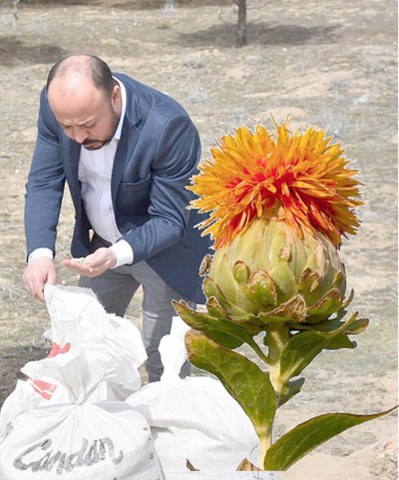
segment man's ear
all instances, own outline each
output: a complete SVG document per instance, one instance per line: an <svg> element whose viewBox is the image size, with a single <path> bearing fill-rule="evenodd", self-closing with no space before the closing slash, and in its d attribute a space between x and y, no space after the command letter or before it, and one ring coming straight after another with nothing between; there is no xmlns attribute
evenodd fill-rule
<svg viewBox="0 0 399 480"><path fill-rule="evenodd" d="M113 90L111 96L111 101L114 108L115 108L118 112L121 106L121 88L118 83L117 85L114 85Z"/></svg>

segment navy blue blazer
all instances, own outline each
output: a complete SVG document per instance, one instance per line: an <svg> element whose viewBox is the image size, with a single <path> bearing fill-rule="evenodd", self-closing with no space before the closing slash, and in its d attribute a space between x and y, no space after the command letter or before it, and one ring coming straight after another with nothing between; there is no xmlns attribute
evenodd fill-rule
<svg viewBox="0 0 399 480"><path fill-rule="evenodd" d="M127 107L121 135L115 158L111 183L112 198L117 224L122 236L132 247L134 254L134 263L144 260L176 291L184 297L197 303L203 303L202 280L198 272L201 259L209 252L210 240L208 236L200 237L200 231L194 226L205 219L195 210L190 210L186 207L194 195L186 189L200 159L200 142L198 132L184 109L171 98L122 74L114 74L124 84L127 94ZM55 253L56 234L65 182L68 184L76 212L71 252L74 257L87 256L91 251L92 230L84 209L78 175L80 145L67 137L56 120L48 104L46 87L41 94L38 124L38 135L26 188L25 225L28 254L37 248L46 247Z"/></svg>

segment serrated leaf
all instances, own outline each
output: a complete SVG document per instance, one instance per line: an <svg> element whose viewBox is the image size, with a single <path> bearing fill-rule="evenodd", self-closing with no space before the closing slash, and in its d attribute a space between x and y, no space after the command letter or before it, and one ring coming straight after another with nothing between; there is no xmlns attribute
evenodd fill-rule
<svg viewBox="0 0 399 480"><path fill-rule="evenodd" d="M346 309L353 300L354 296L354 291L352 288L349 296L343 303L341 307L342 309Z"/></svg>
<svg viewBox="0 0 399 480"><path fill-rule="evenodd" d="M335 350L344 348L348 348L351 349L356 347L357 345L355 341L351 341L347 335L348 334L342 333L341 333L329 341L324 348L327 350Z"/></svg>
<svg viewBox="0 0 399 480"><path fill-rule="evenodd" d="M194 329L202 331L208 335L212 339L219 344L227 348L232 349L238 348L240 346L244 343L247 334L242 332L242 329L239 325L224 323L217 318L203 312L198 312L192 309L183 301L177 302L172 300L172 303L177 313L188 325Z"/></svg>
<svg viewBox="0 0 399 480"><path fill-rule="evenodd" d="M281 380L285 383L291 378L300 374L303 370L324 348L328 348L329 342L333 348L337 348L338 341L342 343L346 349L346 340L339 339L335 339L344 332L356 319L357 313L355 313L339 328L332 332L327 332L307 331L298 333L288 341L283 350L280 361L280 372ZM333 342L336 342L335 347Z"/></svg>
<svg viewBox="0 0 399 480"><path fill-rule="evenodd" d="M329 319L323 322L314 325L303 323L290 323L290 328L300 330L308 330L324 332L332 332L338 329L347 323L343 321L339 318ZM345 329L344 333L351 335L356 335L361 333L366 330L369 324L369 319L363 318L354 320L350 325L348 325Z"/></svg>
<svg viewBox="0 0 399 480"><path fill-rule="evenodd" d="M369 324L369 319L365 318L360 318L362 319L358 319L355 321L345 329L345 333L348 334L352 334L356 335L361 333L366 330Z"/></svg>
<svg viewBox="0 0 399 480"><path fill-rule="evenodd" d="M281 356L280 365L280 377L284 383L288 381L291 378L300 374L313 359L322 351L327 339L325 334L313 331L309 331L305 332L299 333L289 340L285 347Z"/></svg>
<svg viewBox="0 0 399 480"><path fill-rule="evenodd" d="M298 378L287 383L284 387L279 402L278 407L280 407L294 396L300 392L305 381L305 379L303 378Z"/></svg>
<svg viewBox="0 0 399 480"><path fill-rule="evenodd" d="M255 364L245 357L235 352L225 349L208 338L201 332L190 330L186 335L186 346L190 362L197 367L212 373L218 377L232 397L239 403L252 422L257 433L260 438L270 434L270 430L275 414L275 393L269 378L268 372L264 372Z"/></svg>
<svg viewBox="0 0 399 480"><path fill-rule="evenodd" d="M335 436L350 428L386 415L398 407L396 406L388 410L377 414L365 415L359 415L347 413L337 413L325 414L311 419L299 425L284 435L269 448L266 455L264 465L265 470L283 471L286 470L308 453Z"/></svg>

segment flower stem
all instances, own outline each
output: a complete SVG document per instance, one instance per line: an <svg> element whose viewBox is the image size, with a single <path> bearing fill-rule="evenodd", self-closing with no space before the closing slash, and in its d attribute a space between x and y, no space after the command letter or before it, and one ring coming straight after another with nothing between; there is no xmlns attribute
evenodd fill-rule
<svg viewBox="0 0 399 480"><path fill-rule="evenodd" d="M267 451L271 445L272 443L272 426L271 424L270 429L270 430L263 435L259 435L259 468L263 469L264 467L265 459Z"/></svg>
<svg viewBox="0 0 399 480"><path fill-rule="evenodd" d="M290 337L289 328L284 322L278 323L277 322L269 325L266 329L266 339L268 347L269 369L270 375L270 379L276 394L276 409L278 408L280 399L284 385L284 383L281 377L281 355L286 344Z"/></svg>
<svg viewBox="0 0 399 480"><path fill-rule="evenodd" d="M284 387L284 383L280 374L280 368L281 356L286 343L290 337L289 329L285 323L276 323L274 324L269 324L266 329L266 333L265 342L268 347L268 353L267 362L269 369L269 378L275 392L275 397L276 401L275 406L275 411L279 407L281 395ZM264 468L265 459L267 452L273 441L273 431L274 415L273 418L265 431L259 432L258 430L259 446L259 462L260 468Z"/></svg>

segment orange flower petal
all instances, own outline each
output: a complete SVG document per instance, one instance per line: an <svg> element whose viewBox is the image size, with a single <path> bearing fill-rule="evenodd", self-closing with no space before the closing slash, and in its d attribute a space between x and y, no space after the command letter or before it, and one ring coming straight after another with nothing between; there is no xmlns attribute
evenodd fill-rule
<svg viewBox="0 0 399 480"><path fill-rule="evenodd" d="M341 236L356 233L359 223L353 208L364 204L360 199L360 183L353 177L360 172L349 167L350 162L342 156L343 151L338 144L330 144L331 138L325 136L324 131L315 131L312 127L303 133L296 132L292 134L285 123L276 126L276 134L274 139L262 125L257 125L253 134L247 127L238 128L234 135L226 135L221 138L219 146L211 149L213 159L206 159L200 165L200 174L193 177L193 184L188 188L197 194L198 198L191 203L193 207L210 214L209 218L201 224L201 228L207 228L204 233L210 233L215 241L215 248L227 245L234 237L247 229L253 219L261 217L270 218L278 216L290 224L301 238L303 229L309 230L316 229L328 237L338 247L342 242Z"/></svg>

